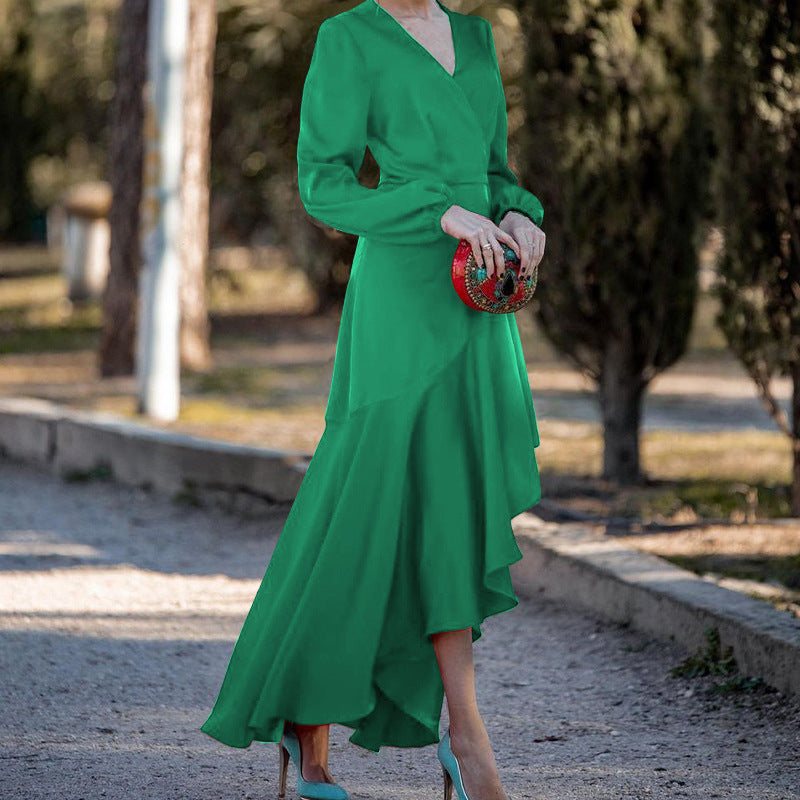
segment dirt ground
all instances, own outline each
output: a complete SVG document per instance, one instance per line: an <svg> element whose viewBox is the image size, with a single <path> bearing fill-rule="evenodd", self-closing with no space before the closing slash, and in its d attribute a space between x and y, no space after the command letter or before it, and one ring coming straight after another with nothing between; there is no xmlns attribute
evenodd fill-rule
<svg viewBox="0 0 800 800"><path fill-rule="evenodd" d="M244 751L225 747L199 731L215 697L234 642L279 534L287 508L272 508L245 516L182 505L143 491L103 481L64 483L35 466L0 459L0 786L2 800L92 800L102 798L149 800L259 800L276 795L278 767L277 745L256 743ZM511 800L657 800L723 798L735 800L800 800L800 701L763 687L730 695L714 692L712 678L673 678L668 672L688 654L673 645L538 596L486 621L475 651L479 701ZM441 796L441 774L434 747L411 749L384 747L378 755L348 743L349 729L332 725L330 762L333 774L358 800L420 800ZM291 781L286 798L296 797Z"/></svg>

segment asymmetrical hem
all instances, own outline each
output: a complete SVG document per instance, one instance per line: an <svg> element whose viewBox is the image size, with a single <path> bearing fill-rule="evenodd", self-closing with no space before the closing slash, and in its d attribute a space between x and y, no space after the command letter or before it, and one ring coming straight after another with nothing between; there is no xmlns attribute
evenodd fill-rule
<svg viewBox="0 0 800 800"><path fill-rule="evenodd" d="M234 748L281 740L285 720L306 724L336 723L354 729L349 741L377 753L381 746L419 747L438 742L444 690L431 635L440 631L469 629L474 643L486 618L518 606L508 567L523 558L510 524L513 517L540 501L541 489L535 451L540 439L515 314L491 314L466 307L451 285L450 264L458 242L441 229L441 215L454 203L498 221L509 208L520 209L539 224L543 214L538 198L519 185L506 160L506 106L489 22L447 9L457 53L453 76L373 0L368 0L321 23L303 92L298 153L298 191L309 213L328 225L359 236L342 311L324 430L234 646L217 699L201 731ZM381 182L375 190L361 186L356 177L368 145L381 166Z"/></svg>

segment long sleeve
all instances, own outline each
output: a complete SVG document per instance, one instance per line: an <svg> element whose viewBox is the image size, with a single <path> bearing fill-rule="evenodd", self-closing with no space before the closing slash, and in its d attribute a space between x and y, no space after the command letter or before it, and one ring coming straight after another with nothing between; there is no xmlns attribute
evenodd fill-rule
<svg viewBox="0 0 800 800"><path fill-rule="evenodd" d="M491 23L484 19L488 47L491 51L496 70L495 74L500 98L498 103L496 123L490 146L490 155L488 173L491 204L491 218L498 225L506 212L513 210L525 214L537 225L541 225L544 214L544 209L538 197L519 185L517 178L508 165L507 156L507 143L508 127L506 101L495 46Z"/></svg>
<svg viewBox="0 0 800 800"><path fill-rule="evenodd" d="M435 241L442 236L441 217L453 203L451 188L442 181L418 179L371 189L359 183L357 176L365 154L370 95L370 73L358 45L344 24L332 16L320 25L302 95L297 153L299 193L304 206L310 215L338 230L391 243L414 243Z"/></svg>

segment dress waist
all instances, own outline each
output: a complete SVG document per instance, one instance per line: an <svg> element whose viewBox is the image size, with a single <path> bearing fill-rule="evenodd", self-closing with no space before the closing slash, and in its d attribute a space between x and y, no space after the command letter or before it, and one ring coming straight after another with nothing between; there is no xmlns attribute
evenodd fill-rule
<svg viewBox="0 0 800 800"><path fill-rule="evenodd" d="M489 184L488 177L485 173L484 175L466 176L445 176L431 175L409 176L381 176L378 185L390 183L404 183L420 179L443 183L448 185L479 184Z"/></svg>

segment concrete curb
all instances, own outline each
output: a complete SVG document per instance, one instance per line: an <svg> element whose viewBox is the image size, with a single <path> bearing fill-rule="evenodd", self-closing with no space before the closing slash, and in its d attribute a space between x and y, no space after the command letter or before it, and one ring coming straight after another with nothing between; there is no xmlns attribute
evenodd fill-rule
<svg viewBox="0 0 800 800"><path fill-rule="evenodd" d="M619 541L596 535L580 524L548 524L532 512L524 512L513 519L512 528L525 558L511 566L512 581L521 598L541 593L626 623L660 638L676 641L692 651L706 647L705 629L716 626L723 647L731 646L742 674L758 676L776 688L800 696L800 621L788 612L778 611L768 603L711 583L654 555L627 548ZM172 495L189 490L223 490L252 494L271 502L292 502L309 462L310 454L238 445L160 430L97 412L80 412L35 398L0 398L0 454L47 465L58 474L90 472L103 466L120 482L146 487Z"/></svg>
<svg viewBox="0 0 800 800"><path fill-rule="evenodd" d="M62 476L105 469L119 482L153 489L172 495L182 492L206 489L247 493L275 503L291 502L297 493L309 461L309 455L303 452L281 451L230 443L161 430L99 412L87 412L70 409L41 399L0 397L0 454L49 465L53 472Z"/></svg>
<svg viewBox="0 0 800 800"><path fill-rule="evenodd" d="M593 611L661 638L678 642L691 651L706 648L705 630L710 627L718 628L722 649L731 646L741 674L761 677L767 683L785 692L800 695L800 621L789 612L777 610L767 602L717 585L654 555L625 547L622 543L597 534L582 526L547 523L533 513L524 512L513 519L512 527L525 558L511 566L512 580L521 597L540 593Z"/></svg>

